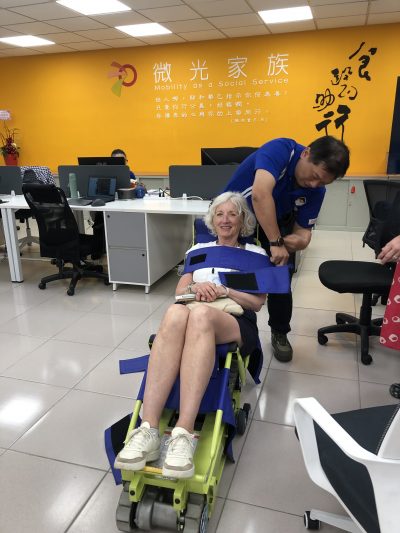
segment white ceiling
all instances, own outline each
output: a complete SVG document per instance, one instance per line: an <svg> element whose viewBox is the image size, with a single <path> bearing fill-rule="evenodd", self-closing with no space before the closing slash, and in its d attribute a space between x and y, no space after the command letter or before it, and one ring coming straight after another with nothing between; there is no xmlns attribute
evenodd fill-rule
<svg viewBox="0 0 400 533"><path fill-rule="evenodd" d="M400 0L216 0L121 0L133 10L119 14L91 16L83 16L52 1L32 0L0 0L0 37L6 37L27 34L43 37L57 43L54 45L35 48L22 48L0 43L0 57L6 57L127 47L186 42L324 29L400 22ZM271 25L265 25L257 13L260 10L310 5L315 20ZM133 38L115 29L116 25L138 24L156 21L171 30L172 34L149 37Z"/></svg>

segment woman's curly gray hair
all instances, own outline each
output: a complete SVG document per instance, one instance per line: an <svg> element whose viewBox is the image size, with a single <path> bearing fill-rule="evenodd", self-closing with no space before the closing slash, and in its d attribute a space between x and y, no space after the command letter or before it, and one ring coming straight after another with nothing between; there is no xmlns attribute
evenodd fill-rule
<svg viewBox="0 0 400 533"><path fill-rule="evenodd" d="M215 228L213 223L213 219L217 209L220 205L230 201L236 208L239 216L243 214L242 225L240 232L240 236L245 237L253 235L256 224L256 220L254 214L251 212L245 199L239 192L224 192L215 198L211 204L207 213L204 217L204 222L211 233L215 236L216 234Z"/></svg>

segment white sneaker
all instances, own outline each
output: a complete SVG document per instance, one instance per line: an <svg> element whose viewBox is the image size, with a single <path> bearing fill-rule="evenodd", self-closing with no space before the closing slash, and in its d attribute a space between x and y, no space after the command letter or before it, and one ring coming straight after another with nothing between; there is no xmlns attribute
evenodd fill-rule
<svg viewBox="0 0 400 533"><path fill-rule="evenodd" d="M149 422L143 422L140 427L130 432L124 442L125 446L119 453L116 458L114 465L115 468L120 469L136 471L143 469L147 462L158 460L160 453L160 437L157 429L151 428Z"/></svg>
<svg viewBox="0 0 400 533"><path fill-rule="evenodd" d="M193 457L195 445L194 436L182 427L175 427L172 432L170 437L166 443L168 447L162 471L163 476L178 478L191 478L194 474L194 470Z"/></svg>

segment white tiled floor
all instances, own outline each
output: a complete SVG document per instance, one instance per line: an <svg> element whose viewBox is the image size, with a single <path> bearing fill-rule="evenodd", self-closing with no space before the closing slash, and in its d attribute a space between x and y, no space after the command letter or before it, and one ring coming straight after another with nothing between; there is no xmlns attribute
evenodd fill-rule
<svg viewBox="0 0 400 533"><path fill-rule="evenodd" d="M114 516L120 488L114 486L103 447L103 430L130 411L140 383L140 377L118 375L118 359L146 354L148 336L156 331L165 308L171 301L177 278L173 271L154 286L148 296L140 288L124 286L116 292L95 281L82 281L72 298L65 294L66 282L53 283L43 292L37 288L38 279L53 270L47 262L23 260L25 283L12 285L9 281L7 260L2 259L0 266L0 533L112 533L117 531ZM327 346L318 346L315 333L318 327L334 323L335 311L355 312L360 300L351 295L338 295L322 287L317 274L319 264L328 258L373 260L372 251L361 248L361 233L316 231L294 279L294 311L290 338L295 350L294 362L282 364L271 358L270 335L265 308L259 314L260 335L265 355L262 382L257 388L247 384L242 396L253 405L253 417L245 435L236 439L234 445L237 462L226 466L220 486L216 509L208 531L220 533L299 533L303 531L302 516L304 510L313 506L328 510L338 510L336 502L309 481L293 429L292 403L296 397L315 395L330 412L395 402L388 394L388 385L400 377L400 355L381 347L376 339L370 344L374 362L369 368L359 364L359 343L354 335L331 334ZM373 313L380 316L384 309L377 305ZM333 533L336 529L324 526L323 531ZM35 255L25 252L23 258Z"/></svg>

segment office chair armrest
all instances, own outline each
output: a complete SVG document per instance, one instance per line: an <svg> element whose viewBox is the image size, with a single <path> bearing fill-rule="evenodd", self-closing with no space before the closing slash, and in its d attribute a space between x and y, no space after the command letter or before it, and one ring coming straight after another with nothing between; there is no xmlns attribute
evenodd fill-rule
<svg viewBox="0 0 400 533"><path fill-rule="evenodd" d="M337 445L347 456L356 461L366 465L370 462L386 462L397 466L398 460L384 459L368 451L359 445L321 405L315 398L300 398L295 400L294 405L294 417L296 421L296 426L300 436L300 425L304 424L307 418L316 422L321 428Z"/></svg>
<svg viewBox="0 0 400 533"><path fill-rule="evenodd" d="M366 466L369 470L373 468L376 463L387 463L389 467L398 466L398 461L382 459L366 450L357 443L336 421L319 403L315 398L301 398L294 401L294 417L306 467L311 478L315 483L334 495L336 495L322 468L320 461L314 425L314 420L318 425L337 445L348 457Z"/></svg>
<svg viewBox="0 0 400 533"><path fill-rule="evenodd" d="M373 486L381 530L383 532L393 531L397 530L400 518L399 499L399 492L400 460L385 459L369 452L360 446L331 416L314 398L295 399L294 406L294 416L297 430L301 444L305 465L311 479L319 486L336 497L341 501L340 497L332 487L321 466L314 426L314 420L320 427L337 445L351 459L364 465L368 470Z"/></svg>

